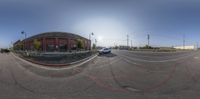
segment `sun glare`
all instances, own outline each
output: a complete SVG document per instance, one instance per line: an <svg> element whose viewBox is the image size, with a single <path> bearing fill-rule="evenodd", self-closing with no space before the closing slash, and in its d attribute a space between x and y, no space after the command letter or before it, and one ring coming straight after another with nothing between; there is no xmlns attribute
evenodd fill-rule
<svg viewBox="0 0 200 99"><path fill-rule="evenodd" d="M127 37L122 34L127 32L125 31L127 30L125 26L119 21L113 18L97 17L98 18L93 18L87 19L81 22L80 22L74 26L74 30L78 31L77 30L77 27L80 33L84 31L87 31L88 33L93 32L96 37L98 44L102 46L110 46L114 44L111 42L117 42L121 44L124 44L119 42L123 42L121 41L117 41L114 39L119 39L125 37L123 38ZM105 41L106 39L106 43Z"/></svg>
<svg viewBox="0 0 200 99"><path fill-rule="evenodd" d="M103 37L102 36L98 36L97 39L97 41L101 42L103 39Z"/></svg>

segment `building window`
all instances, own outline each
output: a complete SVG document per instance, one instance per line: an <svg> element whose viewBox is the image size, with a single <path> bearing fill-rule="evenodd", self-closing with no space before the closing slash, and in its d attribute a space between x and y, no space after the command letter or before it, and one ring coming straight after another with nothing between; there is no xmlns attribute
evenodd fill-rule
<svg viewBox="0 0 200 99"><path fill-rule="evenodd" d="M62 51L66 51L67 49L67 44L60 44L59 46L59 50Z"/></svg>
<svg viewBox="0 0 200 99"><path fill-rule="evenodd" d="M47 51L54 51L55 50L55 46L52 44L48 44L47 47Z"/></svg>

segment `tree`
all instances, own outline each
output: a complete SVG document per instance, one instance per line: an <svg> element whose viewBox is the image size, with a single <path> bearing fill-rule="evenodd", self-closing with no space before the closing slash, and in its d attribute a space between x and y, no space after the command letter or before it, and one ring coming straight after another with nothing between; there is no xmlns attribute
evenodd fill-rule
<svg viewBox="0 0 200 99"><path fill-rule="evenodd" d="M151 46L147 45L146 46L145 44L144 49L153 49Z"/></svg>
<svg viewBox="0 0 200 99"><path fill-rule="evenodd" d="M39 50L41 46L41 42L36 39L34 39L33 46L34 44L34 49Z"/></svg>
<svg viewBox="0 0 200 99"><path fill-rule="evenodd" d="M139 48L142 49L153 49L153 47L146 45L142 47Z"/></svg>
<svg viewBox="0 0 200 99"><path fill-rule="evenodd" d="M20 41L15 47L14 45L14 50L23 50L23 46L24 46L22 42Z"/></svg>
<svg viewBox="0 0 200 99"><path fill-rule="evenodd" d="M80 39L78 39L76 40L77 46L78 49L82 49L83 47L83 41Z"/></svg>
<svg viewBox="0 0 200 99"><path fill-rule="evenodd" d="M96 44L93 44L92 49L96 49Z"/></svg>
<svg viewBox="0 0 200 99"><path fill-rule="evenodd" d="M120 47L116 45L114 48L117 49Z"/></svg>

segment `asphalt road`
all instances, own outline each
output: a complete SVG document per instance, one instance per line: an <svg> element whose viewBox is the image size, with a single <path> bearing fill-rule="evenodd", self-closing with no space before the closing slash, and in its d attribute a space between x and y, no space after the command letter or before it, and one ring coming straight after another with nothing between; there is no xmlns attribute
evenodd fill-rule
<svg viewBox="0 0 200 99"><path fill-rule="evenodd" d="M57 69L56 70L45 68L40 68L36 65L30 64L15 57L11 54L0 54L0 99L190 99L199 99L200 89L200 51L186 52L158 53L146 52L137 52L121 51L115 50L110 54L99 56L93 60L81 66L73 68Z"/></svg>

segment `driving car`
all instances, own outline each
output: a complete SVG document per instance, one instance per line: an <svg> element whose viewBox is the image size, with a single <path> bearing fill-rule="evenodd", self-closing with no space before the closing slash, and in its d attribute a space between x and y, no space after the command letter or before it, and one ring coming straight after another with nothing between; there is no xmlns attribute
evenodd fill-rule
<svg viewBox="0 0 200 99"><path fill-rule="evenodd" d="M103 48L98 51L100 55L101 54L104 54L111 53L111 49L109 48Z"/></svg>

